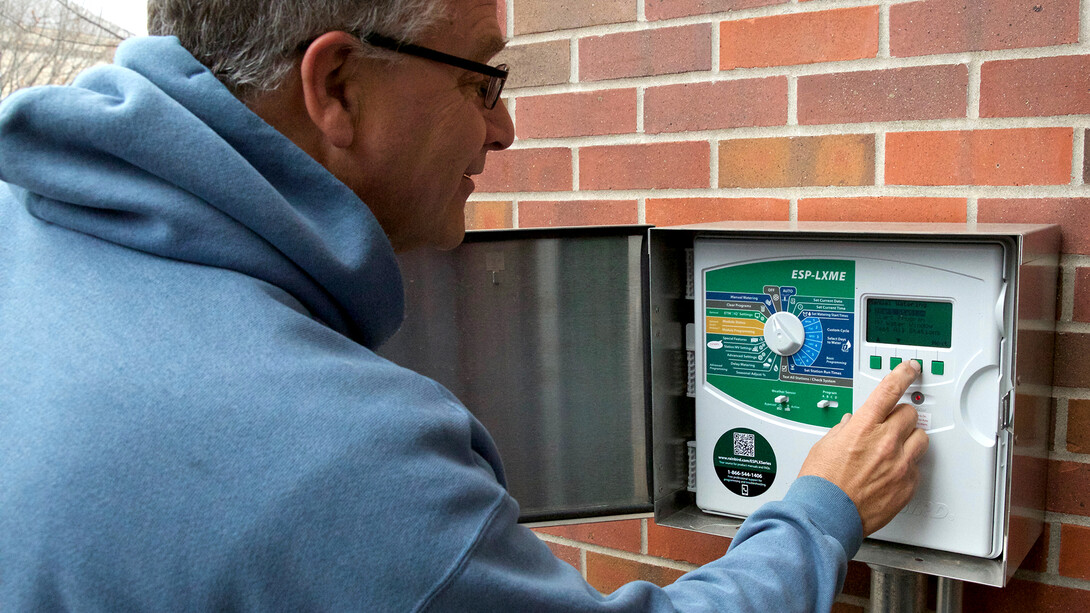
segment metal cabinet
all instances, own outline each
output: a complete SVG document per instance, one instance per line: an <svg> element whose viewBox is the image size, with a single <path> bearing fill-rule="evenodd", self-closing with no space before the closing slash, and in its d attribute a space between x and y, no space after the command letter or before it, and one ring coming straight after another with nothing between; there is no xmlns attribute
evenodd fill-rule
<svg viewBox="0 0 1090 613"><path fill-rule="evenodd" d="M407 308L405 326L381 351L389 359L436 379L457 395L491 432L503 457L511 492L519 500L525 522L568 522L653 513L657 524L732 537L742 520L700 512L690 489L689 441L695 439L691 364L686 345L686 326L694 321L692 247L696 239L804 241L884 241L902 243L998 242L1007 245L1005 268L1015 329L1011 351L1013 388L1001 427L1010 440L1003 463L1007 481L999 503L1004 529L1002 555L989 559L867 539L855 559L887 567L998 586L1004 585L1040 534L1043 524L1059 238L1058 227L1019 225L760 223L708 224L661 228L638 226L481 231L468 233L464 244L451 252L417 251L402 256Z"/></svg>

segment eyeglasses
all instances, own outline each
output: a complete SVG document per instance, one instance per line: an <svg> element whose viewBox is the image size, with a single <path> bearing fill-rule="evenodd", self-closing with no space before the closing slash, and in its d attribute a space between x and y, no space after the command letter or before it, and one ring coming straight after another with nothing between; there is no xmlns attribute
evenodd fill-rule
<svg viewBox="0 0 1090 613"><path fill-rule="evenodd" d="M375 33L362 34L352 33L367 44L395 52L414 56L445 64L484 75L490 77L487 86L481 89L484 107L490 110L494 108L498 101L509 73L506 63L494 67L417 45L400 41Z"/></svg>

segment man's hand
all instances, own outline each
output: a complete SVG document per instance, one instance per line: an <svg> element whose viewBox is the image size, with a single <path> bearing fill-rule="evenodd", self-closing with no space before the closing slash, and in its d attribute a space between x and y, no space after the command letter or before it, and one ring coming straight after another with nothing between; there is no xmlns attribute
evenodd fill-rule
<svg viewBox="0 0 1090 613"><path fill-rule="evenodd" d="M855 504L861 517L864 536L870 535L888 523L912 498L919 481L918 461L928 447L928 436L921 430L916 428L917 414L912 405L896 404L907 388L920 374L918 362L907 360L885 377L855 415L848 414L812 447L798 475L814 475L827 479L842 489Z"/></svg>

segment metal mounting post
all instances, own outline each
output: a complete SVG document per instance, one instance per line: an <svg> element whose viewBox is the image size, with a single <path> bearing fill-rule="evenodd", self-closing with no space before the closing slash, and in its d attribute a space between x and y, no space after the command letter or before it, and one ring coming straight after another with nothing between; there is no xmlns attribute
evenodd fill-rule
<svg viewBox="0 0 1090 613"><path fill-rule="evenodd" d="M870 613L923 613L926 609L926 576L918 573L869 564L871 571Z"/></svg>
<svg viewBox="0 0 1090 613"><path fill-rule="evenodd" d="M939 577L937 585L936 613L961 613L962 609L963 581L943 577Z"/></svg>

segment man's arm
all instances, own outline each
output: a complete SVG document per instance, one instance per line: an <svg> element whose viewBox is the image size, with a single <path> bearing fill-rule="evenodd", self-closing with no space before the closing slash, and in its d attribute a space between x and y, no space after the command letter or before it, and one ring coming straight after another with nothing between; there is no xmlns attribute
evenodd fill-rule
<svg viewBox="0 0 1090 613"><path fill-rule="evenodd" d="M633 582L604 597L592 589L573 568L555 558L533 533L517 524L518 506L506 495L493 506L474 546L422 607L427 610L506 609L565 611L827 611L842 587L848 560L855 554L863 537L887 523L911 497L919 478L916 463L928 444L923 432L915 429L915 410L896 402L920 372L909 362L892 371L853 417L834 427L811 451L796 482L782 501L766 504L745 521L725 556L684 576L664 589L645 582Z"/></svg>
<svg viewBox="0 0 1090 613"><path fill-rule="evenodd" d="M764 505L744 523L728 552L721 558L685 575L664 589L645 581L633 581L606 595L599 594L573 567L557 559L533 533L517 523L518 508L506 495L489 513L490 518L471 549L419 608L423 611L546 611L565 612L664 613L682 612L795 613L828 610L843 584L848 557L845 549L858 547L861 536L858 517L849 498L827 480L807 476L795 484L785 500Z"/></svg>

